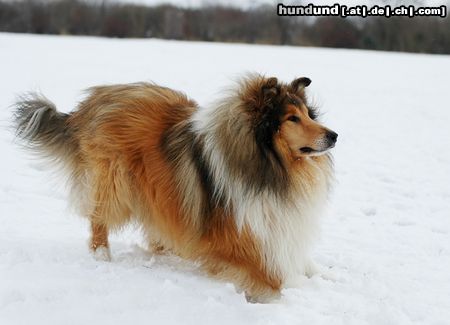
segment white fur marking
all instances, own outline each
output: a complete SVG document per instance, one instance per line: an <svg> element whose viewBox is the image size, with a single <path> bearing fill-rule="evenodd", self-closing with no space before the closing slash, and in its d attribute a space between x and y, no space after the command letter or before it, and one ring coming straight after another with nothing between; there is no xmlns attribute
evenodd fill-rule
<svg viewBox="0 0 450 325"><path fill-rule="evenodd" d="M92 253L92 254L95 260L100 261L104 261L106 262L111 261L111 257L109 248L102 246L98 246Z"/></svg>

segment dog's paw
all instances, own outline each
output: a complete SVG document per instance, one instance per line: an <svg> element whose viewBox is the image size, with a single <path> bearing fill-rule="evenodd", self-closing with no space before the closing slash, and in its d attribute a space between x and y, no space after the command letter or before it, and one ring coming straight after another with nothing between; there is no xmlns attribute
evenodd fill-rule
<svg viewBox="0 0 450 325"><path fill-rule="evenodd" d="M323 268L322 269L317 275L321 277L322 279L330 281L335 282L338 280L338 277L336 273L330 268L327 269Z"/></svg>
<svg viewBox="0 0 450 325"><path fill-rule="evenodd" d="M311 261L306 265L305 271L305 275L309 278L313 277L314 276L320 276L322 279L335 282L337 279L337 275L333 272L331 268L327 268L317 264L315 262Z"/></svg>
<svg viewBox="0 0 450 325"><path fill-rule="evenodd" d="M279 290L268 290L264 292L254 293L250 293L249 291L245 291L245 297L248 303L257 303L264 304L273 302L280 299L281 298L281 294Z"/></svg>
<svg viewBox="0 0 450 325"><path fill-rule="evenodd" d="M108 262L111 261L111 256L109 248L108 248L104 246L100 246L93 250L92 249L92 254L95 260L100 261L104 261Z"/></svg>
<svg viewBox="0 0 450 325"><path fill-rule="evenodd" d="M298 274L294 276L292 276L290 277L285 280L283 287L286 288L300 288L308 281L308 277L303 274Z"/></svg>

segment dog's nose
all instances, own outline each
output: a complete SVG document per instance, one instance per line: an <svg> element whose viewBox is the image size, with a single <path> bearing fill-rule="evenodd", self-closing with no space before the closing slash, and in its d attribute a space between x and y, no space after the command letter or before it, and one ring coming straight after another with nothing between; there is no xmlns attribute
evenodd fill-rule
<svg viewBox="0 0 450 325"><path fill-rule="evenodd" d="M336 132L329 130L328 132L327 130L326 136L327 140L331 143L336 143L338 135Z"/></svg>

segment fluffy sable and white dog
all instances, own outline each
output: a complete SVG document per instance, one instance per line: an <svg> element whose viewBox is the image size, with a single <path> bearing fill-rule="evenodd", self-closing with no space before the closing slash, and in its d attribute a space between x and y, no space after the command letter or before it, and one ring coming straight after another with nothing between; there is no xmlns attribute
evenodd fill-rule
<svg viewBox="0 0 450 325"><path fill-rule="evenodd" d="M90 219L92 231L90 247L93 252L102 252L109 258L108 232L133 221L140 223L154 252L169 250L182 257L199 262L209 274L231 281L244 291L249 301L265 302L279 296L281 288L295 281L300 275L311 275L314 271L308 252L317 231L318 215L326 202L333 171L329 150L334 147L338 135L317 122L317 111L308 104L304 89L312 82L307 78L298 78L287 84L257 74L244 77L233 90L211 107L204 109L178 91L148 83L93 87L89 91L89 96L70 114L58 113L55 106L42 96L33 94L21 98L16 104L16 123L18 135L27 141L29 147L64 166L71 184L73 199L82 214Z"/></svg>

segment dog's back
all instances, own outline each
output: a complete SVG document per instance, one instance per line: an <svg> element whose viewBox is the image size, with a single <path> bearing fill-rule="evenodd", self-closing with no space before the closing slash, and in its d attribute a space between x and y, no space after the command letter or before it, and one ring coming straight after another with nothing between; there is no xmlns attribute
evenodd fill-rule
<svg viewBox="0 0 450 325"><path fill-rule="evenodd" d="M102 86L89 89L89 96L79 105L77 110L69 114L57 112L55 105L43 96L32 94L21 98L16 104L15 118L18 136L26 140L29 148L44 157L60 163L69 174L72 191L72 202L81 214L89 217L92 223L92 236L91 247L94 251L100 246L107 247L107 229L120 227L134 216L143 214L141 210L146 210L145 215L151 213L152 206L143 206L142 202L150 203L156 201L156 196L167 195L175 186L167 179L171 172L166 164L160 147L163 134L172 126L188 119L196 109L196 103L190 100L183 94L167 88L145 83L137 83L126 85ZM173 207L178 206L177 202L172 202Z"/></svg>

